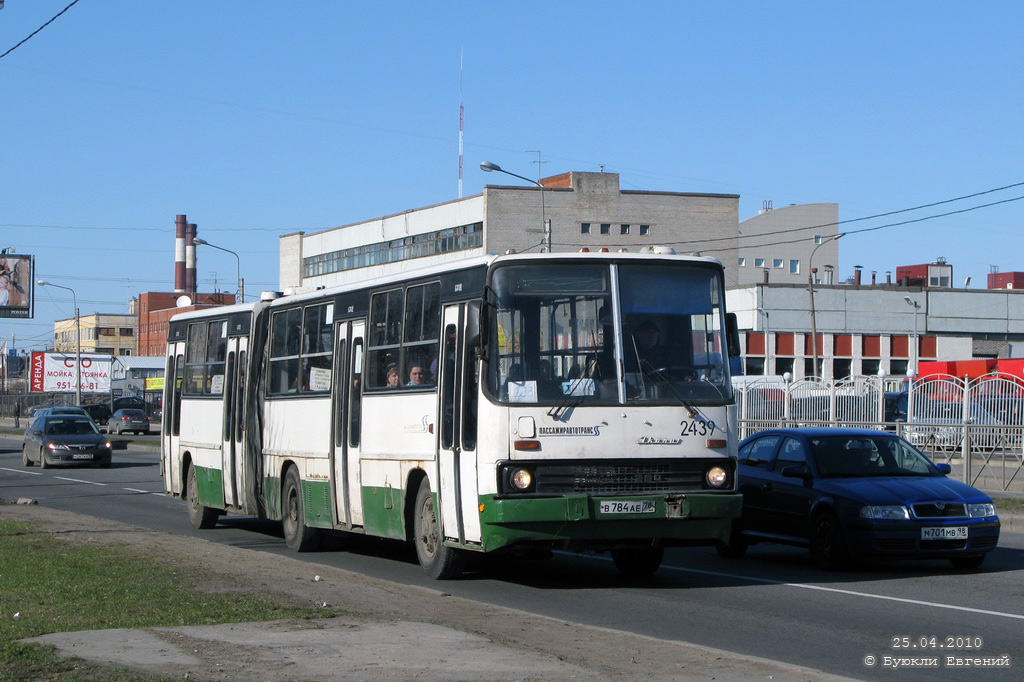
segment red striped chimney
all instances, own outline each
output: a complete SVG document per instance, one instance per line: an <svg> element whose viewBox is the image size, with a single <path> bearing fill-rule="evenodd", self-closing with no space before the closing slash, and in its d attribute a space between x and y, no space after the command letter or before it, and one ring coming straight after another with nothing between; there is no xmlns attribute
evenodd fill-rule
<svg viewBox="0 0 1024 682"><path fill-rule="evenodd" d="M180 294L185 292L185 247L186 227L187 219L185 215L180 214L176 216L175 227L176 231L175 242L175 261L174 284L174 292Z"/></svg>

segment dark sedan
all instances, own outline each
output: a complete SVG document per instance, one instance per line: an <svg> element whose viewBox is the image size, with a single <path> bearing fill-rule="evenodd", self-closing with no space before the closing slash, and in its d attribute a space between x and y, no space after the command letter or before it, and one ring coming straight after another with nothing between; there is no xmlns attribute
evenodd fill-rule
<svg viewBox="0 0 1024 682"><path fill-rule="evenodd" d="M735 523L729 543L718 547L723 556L740 557L751 543L772 542L808 546L816 563L823 568L837 568L860 557L931 559L948 559L955 567L966 569L980 567L986 554L997 545L1000 524L991 498L970 486L948 478L949 464L934 464L907 442L891 433L862 429L816 428L812 429L777 429L760 432L742 441L739 452L738 483L743 496L743 514Z"/></svg>
<svg viewBox="0 0 1024 682"><path fill-rule="evenodd" d="M38 462L42 468L57 465L67 465L87 464L111 467L111 442L100 433L95 423L87 416L50 414L34 418L25 433L22 449L24 467L31 466Z"/></svg>

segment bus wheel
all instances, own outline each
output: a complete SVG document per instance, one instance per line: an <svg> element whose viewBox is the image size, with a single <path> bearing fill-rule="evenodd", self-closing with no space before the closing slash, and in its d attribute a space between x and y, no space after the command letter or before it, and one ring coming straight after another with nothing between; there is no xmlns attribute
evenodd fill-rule
<svg viewBox="0 0 1024 682"><path fill-rule="evenodd" d="M319 546L320 536L318 529L307 526L305 521L303 499L300 480L296 469L292 467L288 471L285 477L283 493L283 507L284 515L283 522L284 534L287 546L291 549L298 552L307 552L316 550Z"/></svg>
<svg viewBox="0 0 1024 682"><path fill-rule="evenodd" d="M465 563L465 556L460 550L444 545L442 532L437 516L434 500L428 480L424 478L420 484L415 502L413 523L414 543L419 563L426 574L433 579L444 580L456 578L462 574Z"/></svg>
<svg viewBox="0 0 1024 682"><path fill-rule="evenodd" d="M646 577L652 575L661 565L663 558L664 550L660 547L635 547L631 548L611 549L611 555L616 567L624 575L630 577Z"/></svg>
<svg viewBox="0 0 1024 682"><path fill-rule="evenodd" d="M196 478L195 467L190 465L188 469L186 484L186 502L190 521L195 529L209 529L215 527L218 516L217 510L203 505L199 502L198 489Z"/></svg>

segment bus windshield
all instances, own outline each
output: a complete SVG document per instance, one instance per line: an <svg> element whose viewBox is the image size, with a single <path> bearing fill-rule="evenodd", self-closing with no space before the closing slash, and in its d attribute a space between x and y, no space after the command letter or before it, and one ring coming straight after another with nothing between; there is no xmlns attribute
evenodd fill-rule
<svg viewBox="0 0 1024 682"><path fill-rule="evenodd" d="M496 267L491 281L488 389L493 399L507 403L560 404L564 402L618 404L721 404L732 400L724 344L721 271L699 263L592 263L560 262L556 264L512 264Z"/></svg>

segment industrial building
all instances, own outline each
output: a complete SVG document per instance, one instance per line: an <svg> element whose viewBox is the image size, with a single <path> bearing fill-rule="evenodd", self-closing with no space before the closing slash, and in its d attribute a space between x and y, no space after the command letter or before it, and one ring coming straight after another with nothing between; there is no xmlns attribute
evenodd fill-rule
<svg viewBox="0 0 1024 682"><path fill-rule="evenodd" d="M637 251L646 246L671 246L681 253L698 252L716 257L727 264L727 284L736 285L738 195L621 190L617 173L571 172L540 180L538 186L486 186L481 194L314 233L297 232L280 237L280 282L282 290L339 284L491 253L594 250L607 249Z"/></svg>

